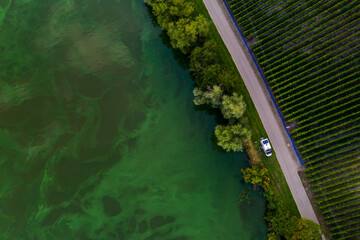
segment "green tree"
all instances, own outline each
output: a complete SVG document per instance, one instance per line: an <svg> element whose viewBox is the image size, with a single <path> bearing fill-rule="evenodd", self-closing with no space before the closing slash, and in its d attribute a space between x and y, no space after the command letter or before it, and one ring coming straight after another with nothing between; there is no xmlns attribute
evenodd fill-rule
<svg viewBox="0 0 360 240"><path fill-rule="evenodd" d="M264 167L262 163L256 165L252 165L250 168L243 169L241 170L244 176L243 177L245 182L249 182L253 184L257 185L261 187L265 190L271 191L271 183L269 171Z"/></svg>
<svg viewBox="0 0 360 240"><path fill-rule="evenodd" d="M209 29L209 23L204 16L200 15L193 20L189 18L180 18L177 22L173 22L169 23L168 28L167 28L171 43L174 48L179 49L182 53L187 54L202 40L208 35Z"/></svg>
<svg viewBox="0 0 360 240"><path fill-rule="evenodd" d="M199 88L195 88L193 91L195 97L194 100L194 104L197 105L208 104L212 107L215 108L220 106L223 93L222 89L219 86L215 85L211 88L209 86L208 91L204 92L200 89Z"/></svg>
<svg viewBox="0 0 360 240"><path fill-rule="evenodd" d="M153 9L152 10L153 13L156 17L157 21L159 24L163 29L167 29L169 25L169 24L173 22L172 18L169 12L169 6L166 2L154 0L151 5Z"/></svg>
<svg viewBox="0 0 360 240"><path fill-rule="evenodd" d="M304 218L299 218L290 215L289 211L285 208L282 202L272 202L276 205L271 214L267 213L266 219L269 222L272 229L277 235L289 240L321 240L321 229L319 225L312 221Z"/></svg>
<svg viewBox="0 0 360 240"><path fill-rule="evenodd" d="M279 238L276 234L275 232L271 232L267 234L268 240L279 240Z"/></svg>
<svg viewBox="0 0 360 240"><path fill-rule="evenodd" d="M176 23L179 19L184 18L189 18L192 13L193 13L194 9L194 4L191 2L186 1L182 0L145 0L145 3L149 4L153 9L153 13L157 18L157 20L159 24L163 29L167 30L171 23Z"/></svg>
<svg viewBox="0 0 360 240"><path fill-rule="evenodd" d="M217 55L216 54L216 45L214 41L210 40L205 42L203 46L199 46L195 47L190 56L190 70L196 78L201 78L205 69L209 66L215 64Z"/></svg>
<svg viewBox="0 0 360 240"><path fill-rule="evenodd" d="M251 136L251 132L246 128L240 124L235 124L237 125L230 125L226 126L220 125L216 126L215 131L215 135L217 139L217 144L227 151L234 151L234 152L238 151L242 151L243 147L242 143L249 140Z"/></svg>
<svg viewBox="0 0 360 240"><path fill-rule="evenodd" d="M181 18L189 18L193 12L194 10L194 3L190 1L180 0L165 0L170 6L170 15L174 17Z"/></svg>
<svg viewBox="0 0 360 240"><path fill-rule="evenodd" d="M231 96L224 95L223 97L222 106L221 110L224 117L224 118L229 119L233 119L231 118L238 119L244 114L246 107L246 105L243 99L243 96L239 96L237 93L233 93L233 95Z"/></svg>
<svg viewBox="0 0 360 240"><path fill-rule="evenodd" d="M312 221L304 218L300 218L302 219L298 219L296 227L296 229L290 239L291 240L321 240L321 229L319 225Z"/></svg>
<svg viewBox="0 0 360 240"><path fill-rule="evenodd" d="M275 233L280 236L284 237L289 240L296 228L297 221L297 217L293 216L290 216L289 212L282 206L284 205L278 205L277 209L275 210L276 214L272 216L272 217L269 222Z"/></svg>
<svg viewBox="0 0 360 240"><path fill-rule="evenodd" d="M218 82L222 84L221 85L225 91L225 92L229 93L234 92L238 92L240 89L240 85L239 85L242 80L239 77L239 76L229 69L225 67L224 66L221 70L221 72L218 76Z"/></svg>
<svg viewBox="0 0 360 240"><path fill-rule="evenodd" d="M203 71L202 76L196 79L196 82L198 86L202 89L207 89L209 86L216 85L214 84L218 85L219 81L217 80L219 80L218 76L220 75L221 71L221 65L216 63L205 67L205 69Z"/></svg>

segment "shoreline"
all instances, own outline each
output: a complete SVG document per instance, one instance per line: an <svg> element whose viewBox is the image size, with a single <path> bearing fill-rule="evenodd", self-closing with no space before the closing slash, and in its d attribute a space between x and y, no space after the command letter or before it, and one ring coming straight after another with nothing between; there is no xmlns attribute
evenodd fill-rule
<svg viewBox="0 0 360 240"><path fill-rule="evenodd" d="M317 239L321 239L319 222L314 212L298 174L298 170L302 169L294 151L286 149L291 147L289 136L283 134L284 127L281 123L281 117L276 112L276 106L271 100L269 91L266 91L266 83L259 80L260 73L254 69L254 62L250 63L245 47L238 37L240 31L227 11L224 2L211 0L179 1L164 3L158 0L144 0L151 6L159 24L170 38L172 47L188 57L190 70L197 85L193 91L195 105L204 105L221 110L225 123L221 122L215 129L215 135L217 139L217 145L228 151L241 151L245 146L252 167L241 170L244 175L244 181L252 183L263 188L265 197L267 201L267 210L264 218L267 222L269 227L268 238L273 239L281 237L289 238L298 234L311 234ZM269 157L258 153L257 148L262 138L269 138L275 153ZM173 7L178 11L170 13L163 10ZM241 112L242 106L246 106L246 111ZM230 99L234 102L231 106L229 101L223 99ZM179 9L185 9L190 12L183 12ZM275 159L280 156L282 161ZM189 28L195 31L188 32ZM210 78L210 73L214 75Z"/></svg>
<svg viewBox="0 0 360 240"><path fill-rule="evenodd" d="M219 3L219 0L203 0L204 3L219 33L228 49L253 101L270 139L280 165L300 213L302 217L312 220L317 223L319 223L318 219L307 195L298 173L300 167L297 162L299 162L293 149L292 150L291 142L286 133L282 128L280 118L276 112L274 112L275 106L271 103L269 94L264 91L265 87L263 82L259 78L259 74L254 69L254 64L249 59L249 54L244 51L244 44L237 34L233 32L234 23L223 5L223 2Z"/></svg>

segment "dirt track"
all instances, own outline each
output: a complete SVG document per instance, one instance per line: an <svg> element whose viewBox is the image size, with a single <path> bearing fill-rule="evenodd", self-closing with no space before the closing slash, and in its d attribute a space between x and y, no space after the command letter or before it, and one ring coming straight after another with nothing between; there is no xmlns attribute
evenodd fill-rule
<svg viewBox="0 0 360 240"><path fill-rule="evenodd" d="M254 63L245 48L239 33L234 30L235 26L231 18L228 13L222 0L203 0L215 25L230 53L243 79L258 112L269 137L272 145L294 198L302 217L318 222L315 214L298 174L299 161L291 145L290 139L288 137L273 103L257 70L253 67Z"/></svg>

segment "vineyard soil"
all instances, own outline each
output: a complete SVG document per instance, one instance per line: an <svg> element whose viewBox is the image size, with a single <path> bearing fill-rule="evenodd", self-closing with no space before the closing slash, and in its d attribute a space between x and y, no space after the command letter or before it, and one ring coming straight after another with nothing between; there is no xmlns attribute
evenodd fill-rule
<svg viewBox="0 0 360 240"><path fill-rule="evenodd" d="M309 182L315 201L330 232L331 240L360 239L360 216L358 212L360 208L360 154L359 150L360 138L360 21L360 2L356 0L325 0L315 1L289 0L257 0L245 2L241 0L224 0L250 49L272 93L286 125L291 127L289 131L297 150L298 154L305 166L304 172Z"/></svg>

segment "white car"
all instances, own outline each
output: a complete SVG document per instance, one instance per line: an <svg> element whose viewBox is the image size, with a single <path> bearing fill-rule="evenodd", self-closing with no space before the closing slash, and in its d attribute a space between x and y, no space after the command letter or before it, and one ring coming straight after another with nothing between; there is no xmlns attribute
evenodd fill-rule
<svg viewBox="0 0 360 240"><path fill-rule="evenodd" d="M271 156L272 154L271 146L269 140L267 139L263 139L263 137L260 141L261 147L267 157Z"/></svg>

